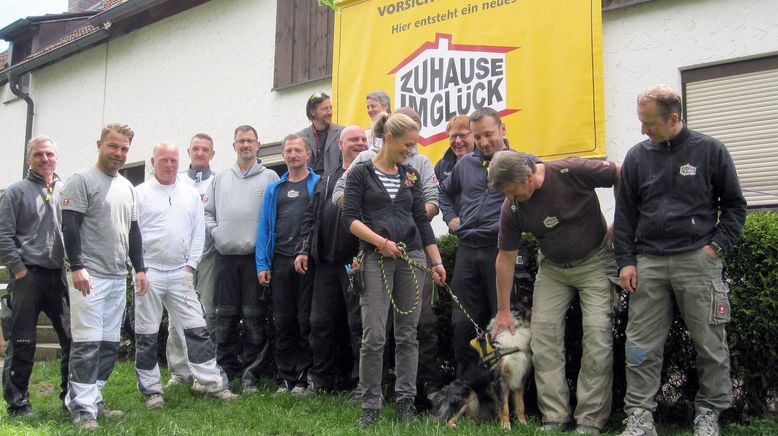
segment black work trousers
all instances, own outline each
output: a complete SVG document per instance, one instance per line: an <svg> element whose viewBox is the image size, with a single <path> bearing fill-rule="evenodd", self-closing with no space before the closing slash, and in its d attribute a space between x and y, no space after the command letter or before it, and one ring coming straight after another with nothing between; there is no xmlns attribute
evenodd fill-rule
<svg viewBox="0 0 778 436"><path fill-rule="evenodd" d="M276 333L274 351L275 360L278 371L279 384L292 390L295 386L308 387L307 374L312 362L312 355L309 343L312 294L314 270L313 264L309 262L309 268L306 274L301 275L296 272L293 264L294 258L274 253L270 286L272 293L273 321Z"/></svg>
<svg viewBox="0 0 778 436"><path fill-rule="evenodd" d="M64 399L67 389L68 365L71 341L69 326L68 288L63 269L48 269L35 266L27 266L27 275L19 280L12 279L9 288L8 306L11 312L4 316L3 330L8 340L2 377L4 398L8 405L8 414L16 414L30 408L28 387L33 365L37 339L37 325L40 312L44 312L51 322L58 339L62 354L60 366L61 380L60 400Z"/></svg>
<svg viewBox="0 0 778 436"><path fill-rule="evenodd" d="M210 315L215 331L217 362L225 372L229 381L239 377L244 387L255 385L261 376L275 378L275 366L273 360L273 331L271 319L270 301L267 290L258 284L254 254L238 255L222 255L217 252L215 262L216 285L215 306Z"/></svg>
<svg viewBox="0 0 778 436"><path fill-rule="evenodd" d="M457 250L455 268L452 281L452 289L468 313L481 329L485 329L492 318L496 315L497 309L495 263L498 250L496 244L492 246L475 248L460 244ZM468 343L477 336L474 326L459 306L454 303L452 318L454 326L454 349L457 367L457 376L461 377L469 368L478 367L480 356Z"/></svg>
<svg viewBox="0 0 778 436"><path fill-rule="evenodd" d="M339 375L345 375L351 380L358 381L359 361L359 353L362 334L361 311L359 303L359 295L349 290L349 281L344 265L333 263L318 263L316 267L310 318L311 330L309 343L313 354L313 361L310 371L311 378L315 385L326 390L334 389ZM350 356L351 362L346 366L345 356Z"/></svg>

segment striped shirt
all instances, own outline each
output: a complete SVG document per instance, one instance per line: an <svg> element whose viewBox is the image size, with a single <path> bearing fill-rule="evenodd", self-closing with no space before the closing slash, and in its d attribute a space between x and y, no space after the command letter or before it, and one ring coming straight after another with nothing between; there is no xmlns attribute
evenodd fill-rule
<svg viewBox="0 0 778 436"><path fill-rule="evenodd" d="M376 168L374 168L376 174L386 190L391 199L394 200L397 193L400 187L400 174L389 175L382 172Z"/></svg>

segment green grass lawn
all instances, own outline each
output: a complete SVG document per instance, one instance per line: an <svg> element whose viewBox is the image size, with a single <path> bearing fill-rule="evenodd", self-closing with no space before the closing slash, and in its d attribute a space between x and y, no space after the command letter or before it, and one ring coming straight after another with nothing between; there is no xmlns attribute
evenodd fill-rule
<svg viewBox="0 0 778 436"><path fill-rule="evenodd" d="M165 409L150 412L145 410L143 399L136 389L134 372L132 363L118 363L104 392L107 407L126 411L126 416L120 420L110 421L99 419L100 428L95 434L169 435L202 434L211 435L265 434L290 435L388 434L459 435L497 435L503 433L496 423L475 423L467 419L461 420L457 429L450 429L426 416L411 425L394 421L394 407L384 407L379 423L367 431L354 429L353 424L360 414L360 407L345 396L321 396L298 401L290 396L279 397L272 395L276 387L269 384L262 387L259 393L230 404L191 395L187 387L177 386L165 393ZM52 363L36 364L31 383L31 401L37 417L30 421L9 418L5 411L0 412L0 435L77 434L67 415L61 408L58 401L58 366ZM725 435L759 435L778 434L778 424L766 420L747 426L730 425L724 428ZM526 435L542 434L538 429L538 423L535 419L527 426L515 426L509 434ZM662 434L691 434L691 425L681 428L662 428ZM167 380L167 373L163 371L163 380Z"/></svg>

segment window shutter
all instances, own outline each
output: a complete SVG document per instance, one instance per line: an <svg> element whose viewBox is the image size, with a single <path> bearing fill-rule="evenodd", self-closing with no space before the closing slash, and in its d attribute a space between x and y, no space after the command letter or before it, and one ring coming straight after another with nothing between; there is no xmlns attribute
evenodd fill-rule
<svg viewBox="0 0 778 436"><path fill-rule="evenodd" d="M778 68L695 81L686 83L686 119L689 127L718 139L725 144L735 163L743 192L749 206L756 207L778 205Z"/></svg>

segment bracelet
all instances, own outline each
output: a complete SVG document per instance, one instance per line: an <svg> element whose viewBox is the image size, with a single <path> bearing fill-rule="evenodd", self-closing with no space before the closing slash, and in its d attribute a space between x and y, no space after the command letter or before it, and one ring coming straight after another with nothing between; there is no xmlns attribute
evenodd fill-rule
<svg viewBox="0 0 778 436"><path fill-rule="evenodd" d="M436 262L438 263L434 263L429 266L431 267L441 266L443 265L442 262Z"/></svg>
<svg viewBox="0 0 778 436"><path fill-rule="evenodd" d="M388 242L388 238L385 238L383 245L378 249L379 252L383 250L386 246Z"/></svg>

